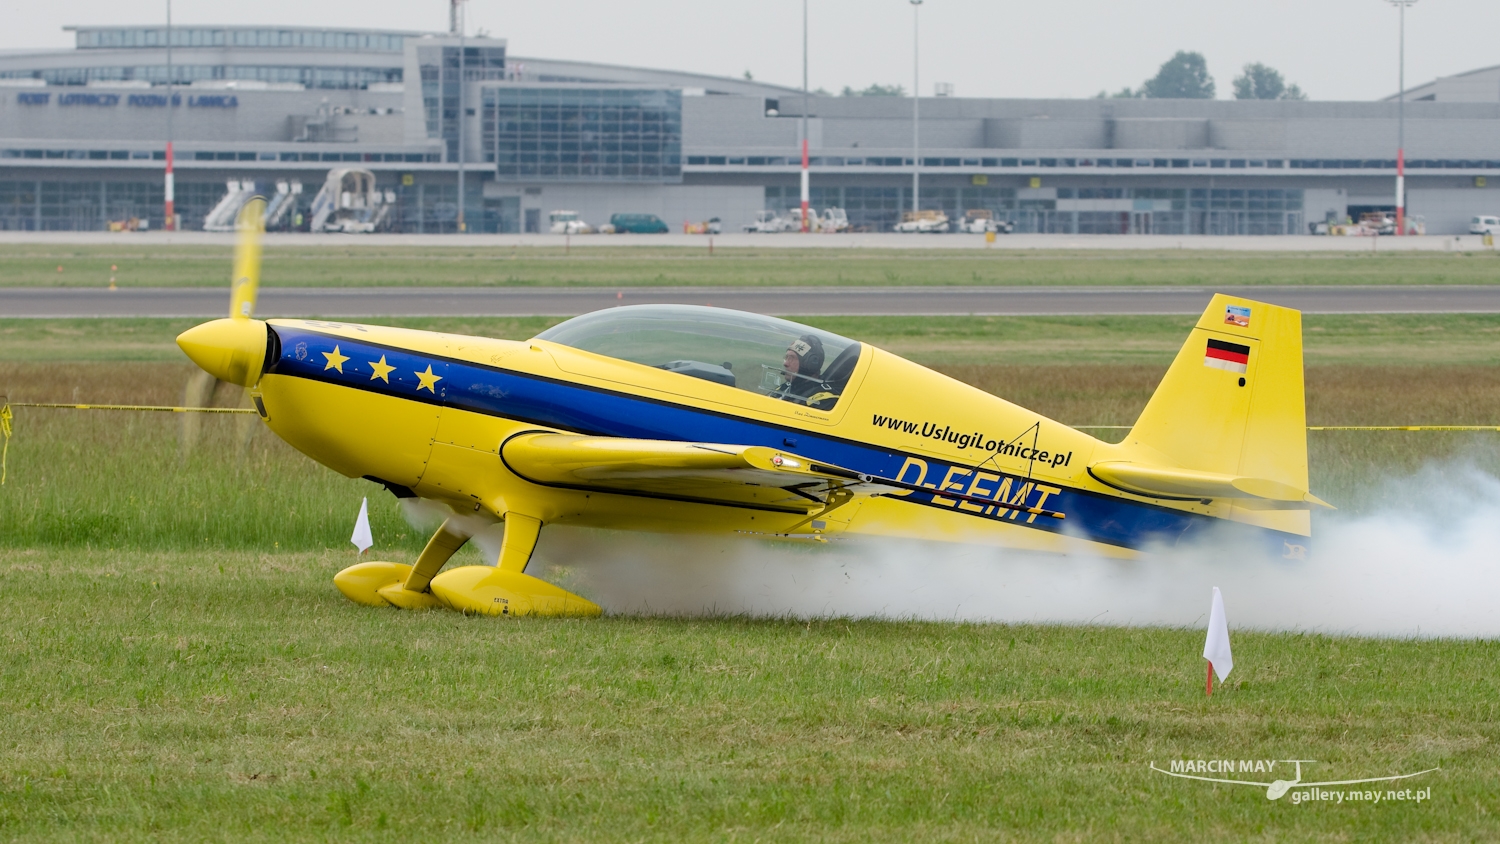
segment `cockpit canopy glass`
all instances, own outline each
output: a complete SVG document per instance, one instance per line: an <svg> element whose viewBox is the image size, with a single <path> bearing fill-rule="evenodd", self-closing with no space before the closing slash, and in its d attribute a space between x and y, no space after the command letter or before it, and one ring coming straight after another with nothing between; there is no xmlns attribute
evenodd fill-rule
<svg viewBox="0 0 1500 844"><path fill-rule="evenodd" d="M643 305L606 309L568 320L541 333L538 338L581 350L723 384L778 399L826 410L835 406L845 390L861 352L861 344L835 334L777 318L726 309L683 305Z"/></svg>

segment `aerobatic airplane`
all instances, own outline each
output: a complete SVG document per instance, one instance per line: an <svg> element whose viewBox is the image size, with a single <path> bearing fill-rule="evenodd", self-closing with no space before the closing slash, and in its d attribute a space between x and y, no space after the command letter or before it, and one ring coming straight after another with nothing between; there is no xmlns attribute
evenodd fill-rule
<svg viewBox="0 0 1500 844"><path fill-rule="evenodd" d="M1222 528L1292 559L1305 554L1312 507L1328 507L1308 491L1301 328L1298 311L1224 295L1215 295L1125 440L1113 445L877 348L790 321L724 309L678 305L616 307L567 320L524 342L317 320L252 318L259 273L258 227L243 225L229 317L189 329L176 342L207 373L248 389L263 423L292 446L343 475L378 482L397 497L436 501L455 513L436 533L413 565L366 561L339 572L334 583L351 600L373 606L452 609L496 615L589 616L601 612L596 604L524 572L546 525L810 540L867 535L1129 557L1153 545L1182 543ZM441 569L470 536L458 514L505 523L498 565Z"/></svg>

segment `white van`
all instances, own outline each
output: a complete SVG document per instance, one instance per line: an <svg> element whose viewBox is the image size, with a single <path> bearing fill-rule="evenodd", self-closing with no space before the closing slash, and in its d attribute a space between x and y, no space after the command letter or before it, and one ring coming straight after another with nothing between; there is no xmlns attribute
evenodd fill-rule
<svg viewBox="0 0 1500 844"><path fill-rule="evenodd" d="M1476 216L1472 218L1469 232L1472 234L1482 235L1489 234L1500 234L1500 217L1492 216Z"/></svg>

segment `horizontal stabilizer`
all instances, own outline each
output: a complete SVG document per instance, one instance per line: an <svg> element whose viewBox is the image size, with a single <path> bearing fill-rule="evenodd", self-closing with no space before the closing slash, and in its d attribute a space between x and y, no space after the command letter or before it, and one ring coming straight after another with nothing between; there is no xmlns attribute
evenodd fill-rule
<svg viewBox="0 0 1500 844"><path fill-rule="evenodd" d="M1274 505L1264 509L1308 509L1312 507L1333 508L1309 492L1274 480L1176 468L1159 467L1122 461L1106 461L1089 466L1089 473L1103 483L1115 488L1145 496L1175 499L1230 499L1256 508L1255 502L1265 502Z"/></svg>

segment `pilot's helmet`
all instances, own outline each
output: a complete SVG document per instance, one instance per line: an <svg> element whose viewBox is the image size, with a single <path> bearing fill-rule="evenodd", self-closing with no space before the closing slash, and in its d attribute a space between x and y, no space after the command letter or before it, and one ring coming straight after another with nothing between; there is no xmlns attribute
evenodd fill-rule
<svg viewBox="0 0 1500 844"><path fill-rule="evenodd" d="M817 378L821 372L825 356L824 349L821 341L816 335L806 334L796 339L789 345L789 350L796 354L799 360L798 374L808 377Z"/></svg>

